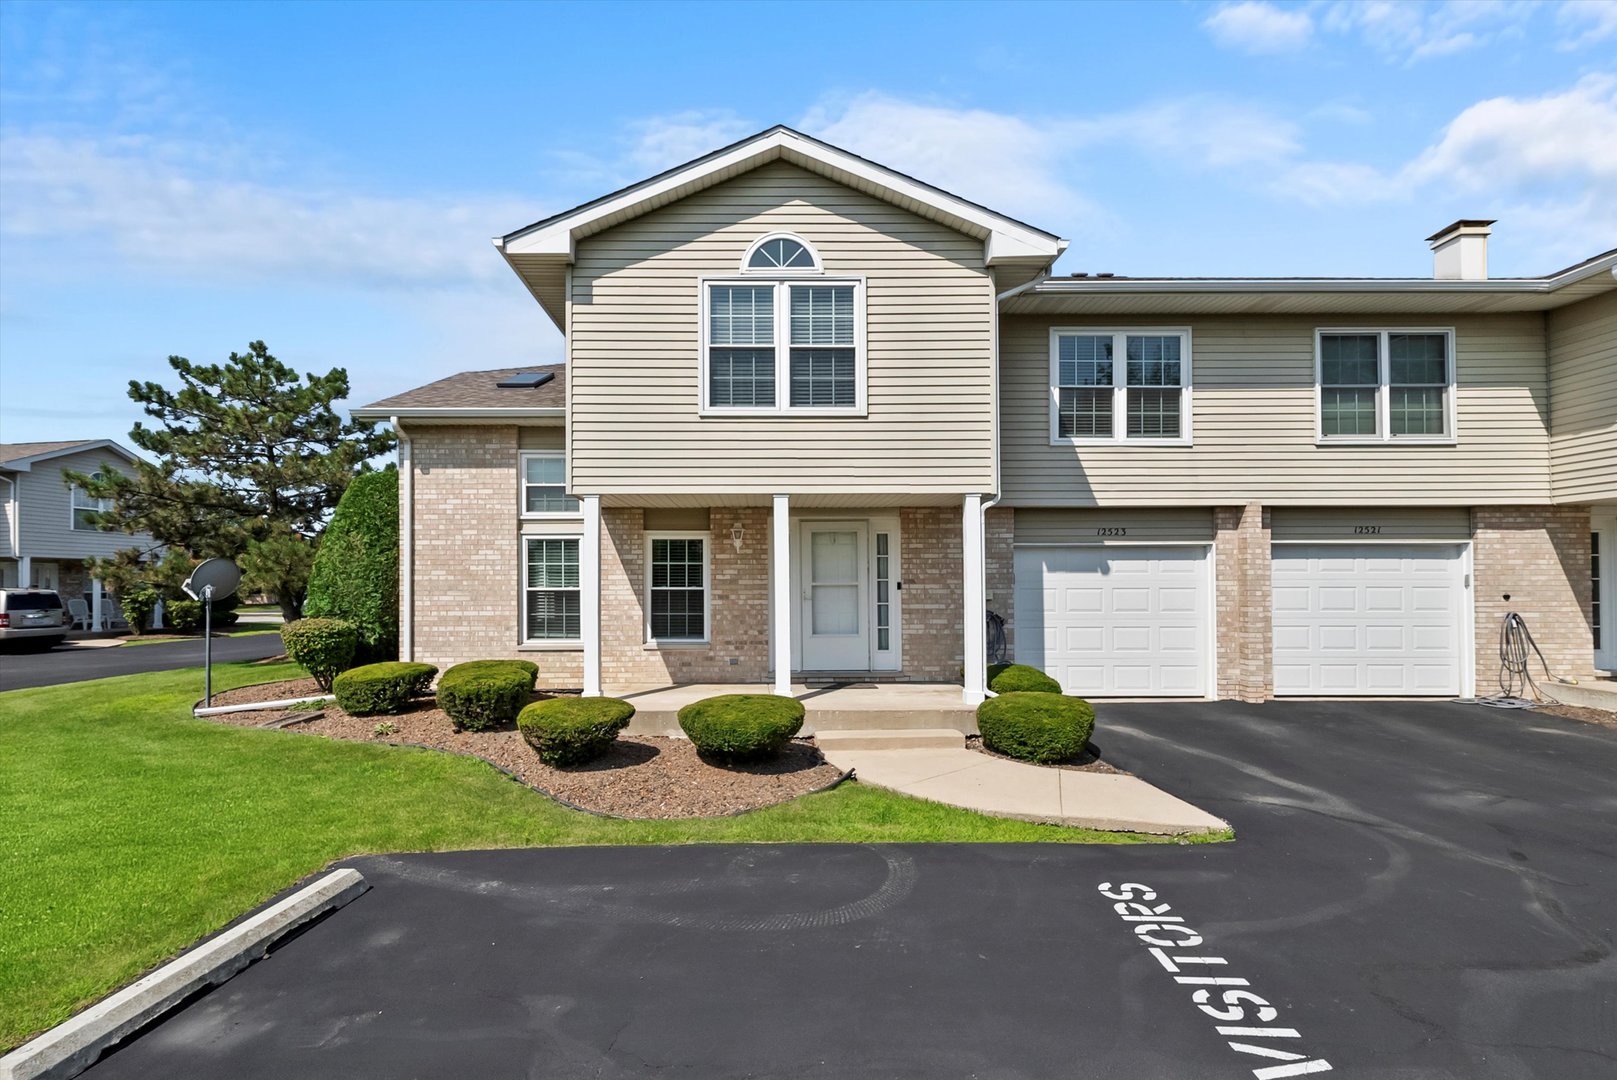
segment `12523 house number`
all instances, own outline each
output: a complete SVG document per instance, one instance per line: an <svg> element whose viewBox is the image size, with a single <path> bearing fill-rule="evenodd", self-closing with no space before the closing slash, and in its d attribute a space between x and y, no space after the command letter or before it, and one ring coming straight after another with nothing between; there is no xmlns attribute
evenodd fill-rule
<svg viewBox="0 0 1617 1080"><path fill-rule="evenodd" d="M1127 535L1127 527L1099 527L1094 530L1097 537L1123 537Z"/></svg>

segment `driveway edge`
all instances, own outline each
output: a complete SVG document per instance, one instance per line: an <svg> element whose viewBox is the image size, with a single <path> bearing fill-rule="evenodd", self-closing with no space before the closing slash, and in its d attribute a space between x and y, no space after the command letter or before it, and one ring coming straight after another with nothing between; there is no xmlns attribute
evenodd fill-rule
<svg viewBox="0 0 1617 1080"><path fill-rule="evenodd" d="M220 984L265 955L271 945L296 928L325 913L344 906L370 888L358 871L346 868L326 874L285 899L194 948L1 1058L0 1080L68 1080L91 1066L104 1052L205 987Z"/></svg>

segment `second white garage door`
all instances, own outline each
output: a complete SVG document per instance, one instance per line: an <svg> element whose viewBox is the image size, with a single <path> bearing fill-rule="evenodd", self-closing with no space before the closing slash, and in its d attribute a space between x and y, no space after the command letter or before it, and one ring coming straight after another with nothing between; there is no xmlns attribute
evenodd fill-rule
<svg viewBox="0 0 1617 1080"><path fill-rule="evenodd" d="M1274 689L1276 695L1457 695L1461 689L1466 603L1462 545L1284 545L1272 549Z"/></svg>
<svg viewBox="0 0 1617 1080"><path fill-rule="evenodd" d="M1208 690L1211 609L1205 546L1124 547L1084 546L1018 547L1015 556L1015 652L1017 661L1039 667L1060 681L1065 691L1080 695L1205 696Z"/></svg>

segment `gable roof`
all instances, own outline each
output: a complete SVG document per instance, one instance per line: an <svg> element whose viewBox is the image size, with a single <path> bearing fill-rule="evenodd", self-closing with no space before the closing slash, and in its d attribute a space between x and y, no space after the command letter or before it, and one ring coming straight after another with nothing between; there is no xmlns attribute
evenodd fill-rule
<svg viewBox="0 0 1617 1080"><path fill-rule="evenodd" d="M558 416L564 413L566 401L566 373L564 364L551 364L462 372L352 410L354 418L375 420L395 417L421 419L448 419L483 416ZM553 377L536 387L499 387L498 383L524 373L549 373Z"/></svg>
<svg viewBox="0 0 1617 1080"><path fill-rule="evenodd" d="M141 460L135 453L113 440L71 440L66 441L0 444L0 468L20 472L30 471L35 463L70 454L99 449L106 449L131 462Z"/></svg>
<svg viewBox="0 0 1617 1080"><path fill-rule="evenodd" d="M1046 268L1064 251L1068 243L1056 235L782 125L776 126L642 181L492 240L558 326L564 326L565 272L573 260L576 241L781 159L983 241L985 260L989 266L1019 265L1031 271Z"/></svg>

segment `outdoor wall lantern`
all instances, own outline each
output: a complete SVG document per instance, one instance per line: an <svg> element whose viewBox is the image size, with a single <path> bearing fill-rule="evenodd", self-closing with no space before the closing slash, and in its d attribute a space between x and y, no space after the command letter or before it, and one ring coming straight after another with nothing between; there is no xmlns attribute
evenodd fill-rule
<svg viewBox="0 0 1617 1080"><path fill-rule="evenodd" d="M741 553L745 532L743 525L738 522L731 528L731 541L737 554Z"/></svg>

